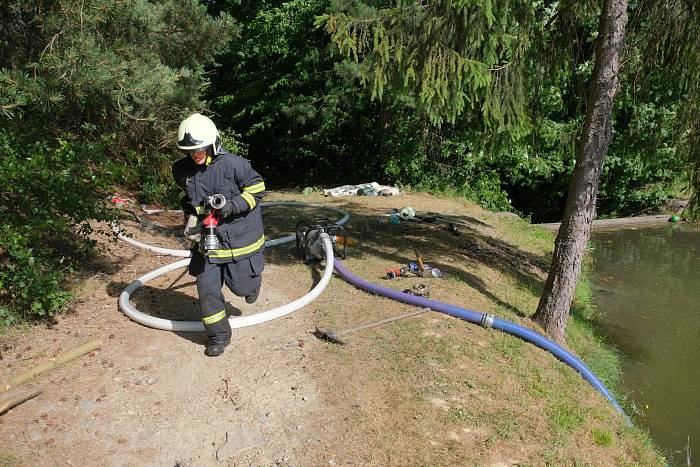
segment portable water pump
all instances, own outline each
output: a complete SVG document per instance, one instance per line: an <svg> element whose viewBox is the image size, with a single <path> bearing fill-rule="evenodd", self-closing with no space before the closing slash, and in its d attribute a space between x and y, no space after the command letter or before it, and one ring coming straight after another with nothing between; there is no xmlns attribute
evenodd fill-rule
<svg viewBox="0 0 700 467"><path fill-rule="evenodd" d="M296 226L296 245L298 257L308 263L314 259L324 259L324 252L322 243L320 240L321 233L326 233L330 236L333 246L334 253L342 259L346 259L346 245L350 243L350 239L347 236L347 232L344 227L335 223L324 217L302 219Z"/></svg>

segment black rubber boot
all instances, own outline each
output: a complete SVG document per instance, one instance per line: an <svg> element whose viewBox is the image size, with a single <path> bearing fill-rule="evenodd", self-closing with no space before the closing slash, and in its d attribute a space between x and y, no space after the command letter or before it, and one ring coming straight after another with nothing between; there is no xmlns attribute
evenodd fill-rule
<svg viewBox="0 0 700 467"><path fill-rule="evenodd" d="M246 303L250 304L254 303L257 299L259 295L260 291L260 287L259 287L249 295L248 294L245 298Z"/></svg>
<svg viewBox="0 0 700 467"><path fill-rule="evenodd" d="M224 353L225 348L229 345L230 342L225 342L223 343L211 343L207 345L205 352L206 355L211 357L218 356Z"/></svg>

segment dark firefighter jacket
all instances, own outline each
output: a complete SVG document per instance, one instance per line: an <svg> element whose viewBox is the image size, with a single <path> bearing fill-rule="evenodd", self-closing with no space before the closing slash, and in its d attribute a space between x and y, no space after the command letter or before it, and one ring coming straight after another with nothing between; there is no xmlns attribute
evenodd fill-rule
<svg viewBox="0 0 700 467"><path fill-rule="evenodd" d="M214 263L225 263L246 258L261 250L265 241L260 206L265 189L264 180L251 166L248 160L232 154L222 147L217 156L207 158L205 164L196 165L189 156L179 159L173 166L172 170L176 183L186 191L186 197L182 200L186 215L192 213L192 206L198 215L203 213L203 202L207 197L218 193L224 195L228 203L235 204L234 213L218 222L217 233L221 243L221 249L210 251L208 258Z"/></svg>

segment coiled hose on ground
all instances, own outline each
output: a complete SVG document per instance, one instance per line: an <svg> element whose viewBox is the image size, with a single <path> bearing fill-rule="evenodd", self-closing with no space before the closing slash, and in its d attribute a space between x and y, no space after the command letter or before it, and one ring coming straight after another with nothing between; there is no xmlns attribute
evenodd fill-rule
<svg viewBox="0 0 700 467"><path fill-rule="evenodd" d="M136 279L120 294L119 305L123 312L132 319L144 325L158 329L172 331L205 331L204 326L201 321L181 321L155 317L137 310L130 302L130 297L133 292L150 281L173 270L188 266L190 259L188 258L162 267ZM333 248L330 238L327 234L321 234L325 255L326 264L323 276L310 292L295 301L267 311L247 316L229 317L229 321L232 328L241 328L258 324L284 316L305 306L317 298L327 286L332 276L334 260L333 253Z"/></svg>
<svg viewBox="0 0 700 467"><path fill-rule="evenodd" d="M204 331L204 327L201 321L181 321L155 317L142 312L132 305L130 300L133 293L142 286L154 279L175 270L189 266L191 251L187 250L163 248L146 244L125 235L115 223L111 223L111 228L120 239L133 246L160 254L187 258L157 269L138 278L127 286L119 296L119 307L130 318L144 325L158 329L172 331ZM228 317L232 328L240 328L260 324L284 316L305 306L319 296L331 280L333 268L333 248L329 236L321 237L323 243L326 265L322 279L304 296L283 306L252 315L237 317ZM286 206L309 207L316 207L334 211L342 215L335 223L343 226L349 219L349 214L343 210L329 206L289 201L261 203L262 207ZM265 248L295 241L295 234L265 241Z"/></svg>

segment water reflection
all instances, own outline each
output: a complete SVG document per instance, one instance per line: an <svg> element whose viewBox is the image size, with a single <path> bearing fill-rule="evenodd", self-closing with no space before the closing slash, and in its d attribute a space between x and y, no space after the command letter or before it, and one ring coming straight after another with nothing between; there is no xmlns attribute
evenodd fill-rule
<svg viewBox="0 0 700 467"><path fill-rule="evenodd" d="M689 435L691 450L700 457L700 288L698 281L700 266L700 231L683 225L672 225L664 227L594 232L592 240L594 244L594 301L602 315L601 331L624 353L623 373L625 386L637 406L644 412L637 420L646 425L657 442L679 464L685 464L685 446Z"/></svg>

